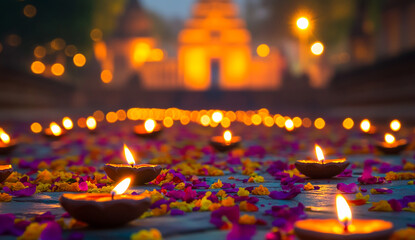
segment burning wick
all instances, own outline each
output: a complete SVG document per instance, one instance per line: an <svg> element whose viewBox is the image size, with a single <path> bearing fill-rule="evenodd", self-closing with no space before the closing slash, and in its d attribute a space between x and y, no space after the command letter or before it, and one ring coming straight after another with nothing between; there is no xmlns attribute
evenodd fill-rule
<svg viewBox="0 0 415 240"><path fill-rule="evenodd" d="M344 197L340 194L339 193L336 197L336 205L338 217L339 222L344 226L344 231L347 232L350 230L348 228L352 221L352 216L350 208L347 202Z"/></svg>
<svg viewBox="0 0 415 240"><path fill-rule="evenodd" d="M318 161L320 161L323 165L325 158L323 152L320 146L316 144L315 145L315 150Z"/></svg>
<svg viewBox="0 0 415 240"><path fill-rule="evenodd" d="M124 154L129 165L130 163L131 167L134 167L135 163L134 157L133 156L131 152L128 147L124 144Z"/></svg>
<svg viewBox="0 0 415 240"><path fill-rule="evenodd" d="M223 137L226 143L230 143L232 139L232 133L228 130L226 130L223 135Z"/></svg>
<svg viewBox="0 0 415 240"><path fill-rule="evenodd" d="M131 182L131 178L127 178L123 180L111 191L111 199L114 200L114 196L116 195L120 195L124 193L128 188Z"/></svg>

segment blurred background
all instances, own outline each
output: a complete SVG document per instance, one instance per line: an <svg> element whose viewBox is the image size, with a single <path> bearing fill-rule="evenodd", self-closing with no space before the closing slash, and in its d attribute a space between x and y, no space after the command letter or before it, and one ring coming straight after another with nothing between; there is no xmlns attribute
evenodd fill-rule
<svg viewBox="0 0 415 240"><path fill-rule="evenodd" d="M315 0L311 1L289 0L88 0L59 1L55 0L2 0L0 4L0 112L10 114L28 109L41 113L45 108L60 111L85 111L93 109L109 110L116 108L141 107L196 109L206 108L236 110L258 109L264 107L273 112L310 116L323 114L334 118L347 116L386 119L397 117L415 121L415 0Z"/></svg>

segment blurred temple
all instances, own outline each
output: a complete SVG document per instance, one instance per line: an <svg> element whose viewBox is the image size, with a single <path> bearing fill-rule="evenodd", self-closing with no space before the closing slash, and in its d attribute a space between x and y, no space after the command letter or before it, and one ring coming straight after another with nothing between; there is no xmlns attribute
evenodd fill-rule
<svg viewBox="0 0 415 240"><path fill-rule="evenodd" d="M283 64L278 52L265 46L260 57L253 56L253 52L251 48L251 37L242 19L238 17L237 6L230 0L200 0L195 3L192 18L187 21L184 28L178 36L177 58L164 58L163 50L156 48L157 43L150 33L151 23L137 0L131 0L126 8L126 12L120 19L118 28L113 37L106 42L99 42L95 44L95 57L100 61L103 71L110 71L114 77L110 85L122 87L133 75L140 74L144 89L193 90L206 90L210 89L235 90L250 89L254 90L269 89L277 89L281 84L281 73Z"/></svg>

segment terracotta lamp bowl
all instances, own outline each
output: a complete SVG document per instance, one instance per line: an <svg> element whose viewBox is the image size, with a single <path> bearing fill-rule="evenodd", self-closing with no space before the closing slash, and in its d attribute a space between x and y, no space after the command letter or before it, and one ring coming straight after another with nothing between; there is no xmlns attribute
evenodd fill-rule
<svg viewBox="0 0 415 240"><path fill-rule="evenodd" d="M153 131L151 132L150 133L145 130L144 125L145 124L140 124L142 125L138 125L134 126L134 133L138 136L144 138L153 139L158 137L162 131L162 128L160 124L156 124L156 125Z"/></svg>
<svg viewBox="0 0 415 240"><path fill-rule="evenodd" d="M132 179L131 185L143 185L153 180L161 173L162 167L157 165L145 164L138 164L133 166L126 164L107 164L104 166L104 170L107 174L110 179L117 182L122 180L128 177Z"/></svg>
<svg viewBox="0 0 415 240"><path fill-rule="evenodd" d="M0 183L1 183L7 179L9 175L13 172L13 169L11 165L0 165Z"/></svg>
<svg viewBox="0 0 415 240"><path fill-rule="evenodd" d="M62 136L66 135L67 132L66 131L62 129L62 130L61 134L57 136L52 133L50 129L51 128L46 128L43 133L43 135L49 139L54 140L60 139Z"/></svg>
<svg viewBox="0 0 415 240"><path fill-rule="evenodd" d="M18 145L16 140L11 140L8 144L0 143L0 154L2 155L6 155L12 152L17 146Z"/></svg>
<svg viewBox="0 0 415 240"><path fill-rule="evenodd" d="M235 148L239 147L241 139L241 138L237 136L233 136L230 142L225 142L222 136L214 136L216 137L212 137L210 141L210 145L216 150L220 152L224 152L229 151Z"/></svg>
<svg viewBox="0 0 415 240"><path fill-rule="evenodd" d="M392 144L389 144L384 142L380 142L376 143L376 148L381 152L385 154L390 155L399 154L407 148L408 144L408 143L405 139L401 139Z"/></svg>
<svg viewBox="0 0 415 240"><path fill-rule="evenodd" d="M62 207L75 219L86 223L93 227L116 227L124 225L133 220L141 216L151 205L151 201L149 197L141 195L116 195L112 201L111 198L111 194L104 194L100 193L92 194L88 193L78 194L71 194L67 193L62 195L59 200Z"/></svg>
<svg viewBox="0 0 415 240"><path fill-rule="evenodd" d="M321 163L317 160L298 160L295 164L296 168L303 174L311 178L318 179L331 178L341 173L348 167L350 163L345 161L344 157L343 159L324 160L324 163Z"/></svg>

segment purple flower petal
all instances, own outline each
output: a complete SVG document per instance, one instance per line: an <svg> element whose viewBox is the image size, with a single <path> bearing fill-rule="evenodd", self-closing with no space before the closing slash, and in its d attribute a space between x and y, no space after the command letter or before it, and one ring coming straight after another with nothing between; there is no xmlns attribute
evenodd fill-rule
<svg viewBox="0 0 415 240"><path fill-rule="evenodd" d="M229 240L250 240L256 233L256 225L243 225L236 223L232 225L232 229L231 230L227 235L226 239Z"/></svg>
<svg viewBox="0 0 415 240"><path fill-rule="evenodd" d="M12 214L0 214L0 235L2 235L9 232L10 230L14 225L15 216Z"/></svg>
<svg viewBox="0 0 415 240"><path fill-rule="evenodd" d="M48 211L40 215L37 215L34 219L34 221L41 223L52 221L56 220L55 219L55 215L52 215L50 211Z"/></svg>
<svg viewBox="0 0 415 240"><path fill-rule="evenodd" d="M47 226L45 228L42 232L40 236L40 239L45 240L61 240L62 238L62 230L59 224L55 222L51 221L52 222L48 222Z"/></svg>
<svg viewBox="0 0 415 240"><path fill-rule="evenodd" d="M32 186L32 187L27 188L16 191L11 191L10 188L6 187L3 187L3 191L4 191L9 194L15 197L23 197L30 196L34 194L35 194L36 190L36 186Z"/></svg>
<svg viewBox="0 0 415 240"><path fill-rule="evenodd" d="M170 215L174 216L179 215L184 215L185 213L185 212L179 209L171 209Z"/></svg>
<svg viewBox="0 0 415 240"><path fill-rule="evenodd" d="M297 196L301 191L301 190L297 188L294 188L288 192L280 191L274 191L270 192L269 196L273 199L284 200L288 200L293 198Z"/></svg>
<svg viewBox="0 0 415 240"><path fill-rule="evenodd" d="M337 185L337 189L344 193L354 193L358 192L359 189L356 183L344 184L346 183L338 183Z"/></svg>
<svg viewBox="0 0 415 240"><path fill-rule="evenodd" d="M388 199L388 202L391 206L393 210L393 211L397 211L398 212L402 211L402 207L403 208L401 204L398 200L394 199L390 199L389 201Z"/></svg>
<svg viewBox="0 0 415 240"><path fill-rule="evenodd" d="M229 221L233 223L237 223L239 220L240 213L239 208L238 206L235 206L231 207L221 207L218 209L212 212L211 215L210 223L214 224L217 228L221 228L225 222L223 221L222 217L225 216Z"/></svg>

